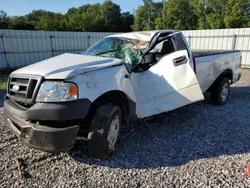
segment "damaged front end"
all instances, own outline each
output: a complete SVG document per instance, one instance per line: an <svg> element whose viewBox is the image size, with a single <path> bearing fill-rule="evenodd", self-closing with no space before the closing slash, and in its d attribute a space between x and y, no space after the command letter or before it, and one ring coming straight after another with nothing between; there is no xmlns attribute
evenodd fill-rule
<svg viewBox="0 0 250 188"><path fill-rule="evenodd" d="M75 143L79 128L79 126L78 125L62 128L55 128L44 126L37 124L33 124L28 121L26 121L5 111L5 112L8 117L7 121L9 126L14 134L26 145L30 147L44 151L51 152L67 151L73 148Z"/></svg>

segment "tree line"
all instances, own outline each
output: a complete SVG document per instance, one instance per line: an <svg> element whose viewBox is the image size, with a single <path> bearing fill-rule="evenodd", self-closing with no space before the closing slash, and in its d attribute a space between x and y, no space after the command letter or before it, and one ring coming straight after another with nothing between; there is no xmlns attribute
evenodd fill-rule
<svg viewBox="0 0 250 188"><path fill-rule="evenodd" d="M93 31L100 32L111 31L113 32L130 31L134 21L134 16L128 12L121 13L120 6L116 4L109 0L105 0L103 4L95 3L97 4L89 4L81 6L78 8L70 8L65 14L57 13L52 12L44 10L35 10L30 13L23 16L8 16L3 10L0 14L0 29L6 29L29 30L33 30L56 31Z"/></svg>
<svg viewBox="0 0 250 188"><path fill-rule="evenodd" d="M180 30L203 29L212 29L235 28L250 27L250 19L248 16L249 0L164 0L161 2L156 2L152 0L143 0L143 5L138 7L132 14L129 12L121 12L120 6L114 3L110 0L106 0L101 5L100 3L83 5L78 8L71 8L64 14L56 13L43 10L35 10L28 14L21 16L8 16L4 11L0 11L0 29L34 30L55 31L85 31L108 32L121 32L162 29L176 29Z"/></svg>

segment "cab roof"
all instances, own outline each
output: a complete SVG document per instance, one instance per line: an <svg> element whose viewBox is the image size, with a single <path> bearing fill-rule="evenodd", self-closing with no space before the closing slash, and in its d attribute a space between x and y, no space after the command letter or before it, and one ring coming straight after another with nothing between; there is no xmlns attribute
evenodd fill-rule
<svg viewBox="0 0 250 188"><path fill-rule="evenodd" d="M111 37L115 37L126 38L130 39L139 40L147 42L149 42L155 34L161 31L172 33L176 32L176 30L156 30L152 31L142 31L136 32L120 33L108 36L105 38Z"/></svg>

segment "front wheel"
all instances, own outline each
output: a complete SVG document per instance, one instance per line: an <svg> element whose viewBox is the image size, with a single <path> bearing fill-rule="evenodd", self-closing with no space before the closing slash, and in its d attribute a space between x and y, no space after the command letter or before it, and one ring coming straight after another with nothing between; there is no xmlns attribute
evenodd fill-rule
<svg viewBox="0 0 250 188"><path fill-rule="evenodd" d="M110 104L105 104L99 107L96 112L91 123L90 129L90 133L91 135L87 145L88 149L88 155L95 158L104 159L108 158L115 149L116 143L117 143L121 128L122 120L122 114L121 110L117 105L109 103Z"/></svg>
<svg viewBox="0 0 250 188"><path fill-rule="evenodd" d="M214 84L214 85L211 92L211 98L213 103L217 105L222 105L226 103L230 93L230 86L229 79L227 78L223 78L219 80Z"/></svg>

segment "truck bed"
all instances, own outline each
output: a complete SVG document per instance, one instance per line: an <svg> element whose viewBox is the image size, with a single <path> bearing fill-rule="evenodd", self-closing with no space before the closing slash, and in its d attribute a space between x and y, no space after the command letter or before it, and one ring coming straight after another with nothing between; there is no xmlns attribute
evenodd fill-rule
<svg viewBox="0 0 250 188"><path fill-rule="evenodd" d="M203 92L205 92L213 83L219 76L222 73L227 70L231 70L234 71L233 74L232 83L236 82L238 78L237 76L240 74L240 70L239 65L240 64L241 52L237 50L238 51L215 51L209 50L211 51L192 51L196 67L196 73L198 81Z"/></svg>
<svg viewBox="0 0 250 188"><path fill-rule="evenodd" d="M199 57L206 56L217 55L221 54L234 53L241 52L238 50L192 50L193 57Z"/></svg>

